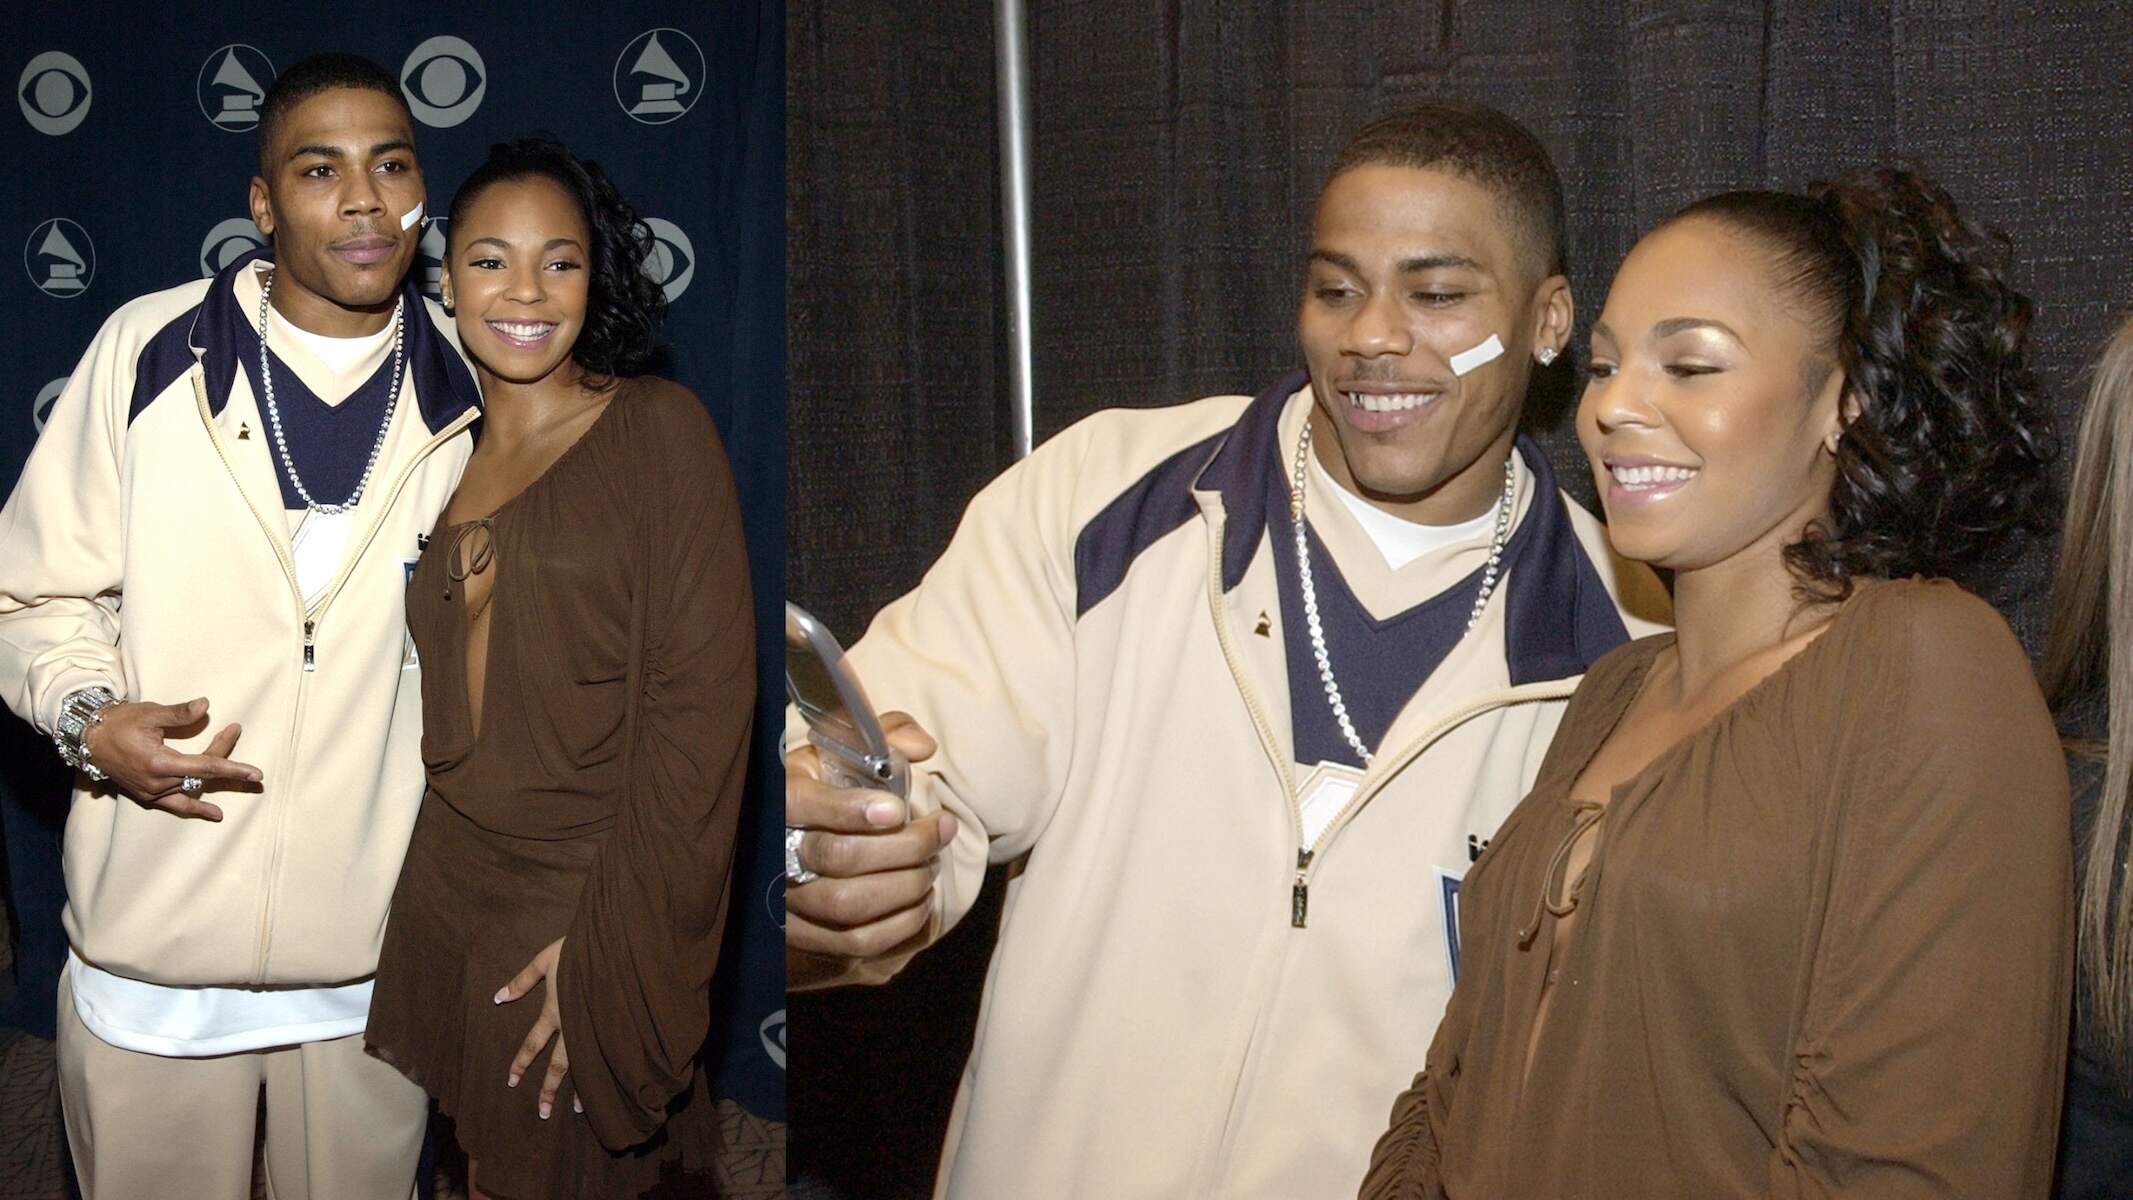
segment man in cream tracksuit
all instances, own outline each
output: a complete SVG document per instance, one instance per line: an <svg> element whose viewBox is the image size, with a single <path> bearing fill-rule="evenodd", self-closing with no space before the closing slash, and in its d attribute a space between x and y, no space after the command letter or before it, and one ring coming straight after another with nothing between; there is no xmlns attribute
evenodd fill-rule
<svg viewBox="0 0 2133 1200"><path fill-rule="evenodd" d="M444 321L407 282L425 196L408 110L390 73L362 59L324 55L290 67L266 95L250 212L274 248L218 275L129 302L106 323L68 382L0 518L0 681L11 709L53 736L80 773L64 837L69 963L60 984L59 1061L69 1141L86 1194L109 1198L248 1195L257 1100L265 1088L269 1194L289 1198L397 1200L410 1194L427 1112L423 1091L364 1051L362 1035L385 914L423 787L417 669L402 617L406 572L469 455L478 394Z"/></svg>
<svg viewBox="0 0 2133 1200"><path fill-rule="evenodd" d="M1515 122L1486 109L1441 104L1377 121L1345 148L1319 201L1297 327L1306 368L1259 394L1094 416L1055 437L980 493L922 585L884 610L849 657L877 704L913 715L911 824L891 796L823 787L796 719L788 727L788 968L793 985L884 980L968 911L988 861L1016 864L974 1045L947 1138L937 1192L953 1197L1294 1198L1354 1195L1393 1100L1422 1060L1457 970L1457 880L1531 782L1577 678L1596 657L1666 616L1655 579L1612 558L1598 523L1558 492L1545 457L1515 434L1531 362L1552 362L1569 337L1573 312L1561 261L1562 196L1544 149Z"/></svg>

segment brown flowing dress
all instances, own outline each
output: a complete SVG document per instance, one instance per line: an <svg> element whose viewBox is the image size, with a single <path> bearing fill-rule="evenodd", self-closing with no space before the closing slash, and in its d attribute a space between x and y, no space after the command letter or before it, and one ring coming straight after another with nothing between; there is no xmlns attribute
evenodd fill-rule
<svg viewBox="0 0 2133 1200"><path fill-rule="evenodd" d="M427 1089L453 1119L485 1190L515 1200L634 1196L657 1182L668 1107L686 1088L709 1021L708 987L724 922L733 842L755 694L752 607L733 483L714 428L695 396L674 384L652 379L627 380L594 424L540 477L489 518L436 530L410 578L406 612L421 664L427 789L388 920L367 1033L370 1049ZM558 936L565 939L556 981L570 1068L549 1121L535 1110L550 1051L540 1053L516 1089L505 1086L509 1063L541 1010L542 986L509 1005L492 996ZM466 601L447 564L461 534L488 539L493 555L486 676L477 731L468 696Z"/></svg>
<svg viewBox="0 0 2133 1200"><path fill-rule="evenodd" d="M1573 699L1534 786L1467 875L1461 890L1461 974L1420 1076L1397 1101L1361 1192L1367 1200L1547 1200L1562 1198L2031 1200L2049 1193L2065 1054L2072 957L2067 779L2054 729L2021 648L1993 609L1951 584L1912 580L1862 587L1821 635L1717 717L1615 788L1604 806L1565 945L1551 948L1566 891L1559 852L1593 811L1569 794L1673 635L1638 640L1596 662ZM1533 1036L1547 984L1547 1019ZM1552 948L1560 974L1546 983Z"/></svg>

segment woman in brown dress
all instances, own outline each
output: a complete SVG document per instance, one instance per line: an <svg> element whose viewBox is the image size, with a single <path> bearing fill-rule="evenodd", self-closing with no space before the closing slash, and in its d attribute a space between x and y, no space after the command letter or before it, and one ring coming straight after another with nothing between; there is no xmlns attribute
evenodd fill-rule
<svg viewBox="0 0 2133 1200"><path fill-rule="evenodd" d="M1805 195L1736 192L1692 205L1643 239L1622 265L1595 329L1578 426L1620 552L1674 572L1678 632L1630 643L1595 664L1577 692L1531 792L1470 870L1461 891L1462 974L1419 1077L1397 1103L1361 1194L1378 1198L2044 1197L2050 1185L2071 977L2067 784L2052 723L2012 632L1986 603L1944 580L2012 530L2042 522L2052 433L2023 354L2031 304L2007 285L1995 245L1957 215L1947 194L1914 173L1862 171Z"/></svg>
<svg viewBox="0 0 2133 1200"><path fill-rule="evenodd" d="M499 145L454 198L443 289L485 394L484 434L409 579L408 618L422 668L428 789L392 905L367 1034L371 1050L424 1086L454 1120L475 1195L523 1200L637 1195L657 1182L669 1109L686 1089L706 1028L754 695L752 618L735 494L717 435L698 400L676 384L633 374L656 347L661 293L640 270L647 248L633 214L598 171L549 142Z"/></svg>

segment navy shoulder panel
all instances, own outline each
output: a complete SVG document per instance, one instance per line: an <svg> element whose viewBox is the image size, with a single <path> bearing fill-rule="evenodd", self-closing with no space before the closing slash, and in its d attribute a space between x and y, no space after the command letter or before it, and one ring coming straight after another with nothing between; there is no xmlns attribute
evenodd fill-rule
<svg viewBox="0 0 2133 1200"><path fill-rule="evenodd" d="M1505 648L1512 685L1582 675L1600 656L1629 640L1626 625L1577 532L1544 453L1529 438L1519 437L1517 446L1533 475L1534 499L1514 541L1524 539L1515 563L1508 547L1505 555L1507 620Z"/></svg>
<svg viewBox="0 0 2133 1200"><path fill-rule="evenodd" d="M1192 495L1193 483L1215 447L1227 434L1226 430L1169 456L1106 506L1080 531L1075 544L1074 559L1077 593L1077 618L1088 613L1119 587L1139 554L1192 519L1198 510Z"/></svg>
<svg viewBox="0 0 2133 1200"><path fill-rule="evenodd" d="M195 305L171 320L150 339L140 352L135 365L135 380L127 418L128 425L141 414L150 403L194 365L195 359L189 343L191 330L200 306Z"/></svg>

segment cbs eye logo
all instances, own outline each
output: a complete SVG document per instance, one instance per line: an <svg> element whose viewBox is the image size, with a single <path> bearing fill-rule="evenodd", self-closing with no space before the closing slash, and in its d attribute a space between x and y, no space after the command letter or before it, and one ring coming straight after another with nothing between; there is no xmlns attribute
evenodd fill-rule
<svg viewBox="0 0 2133 1200"><path fill-rule="evenodd" d="M659 283L669 304L679 299L693 278L694 266L693 246L685 233L671 222L658 218L644 218L642 223L653 240L643 266L644 273Z"/></svg>
<svg viewBox="0 0 2133 1200"><path fill-rule="evenodd" d="M459 125L471 117L483 99L487 81L485 64L476 49L463 39L442 34L423 41L408 56L400 74L401 89L414 115L430 127L447 128Z"/></svg>
<svg viewBox="0 0 2133 1200"><path fill-rule="evenodd" d="M38 392L33 402L32 420L35 430L40 433L46 424L53 406L69 381L69 377L61 377L51 381Z"/></svg>
<svg viewBox="0 0 2133 1200"><path fill-rule="evenodd" d="M47 51L32 58L18 80L18 100L25 118L33 129L50 136L64 135L80 125L88 113L91 102L91 87L88 73L78 59L59 51Z"/></svg>
<svg viewBox="0 0 2133 1200"><path fill-rule="evenodd" d="M781 1008L770 1014L759 1026L759 1034L766 1053L780 1069L786 1068L787 1032L786 1010Z"/></svg>
<svg viewBox="0 0 2133 1200"><path fill-rule="evenodd" d="M250 217L235 217L220 222L211 228L201 244L200 265L202 276L211 278L253 250L265 248L266 240Z"/></svg>

